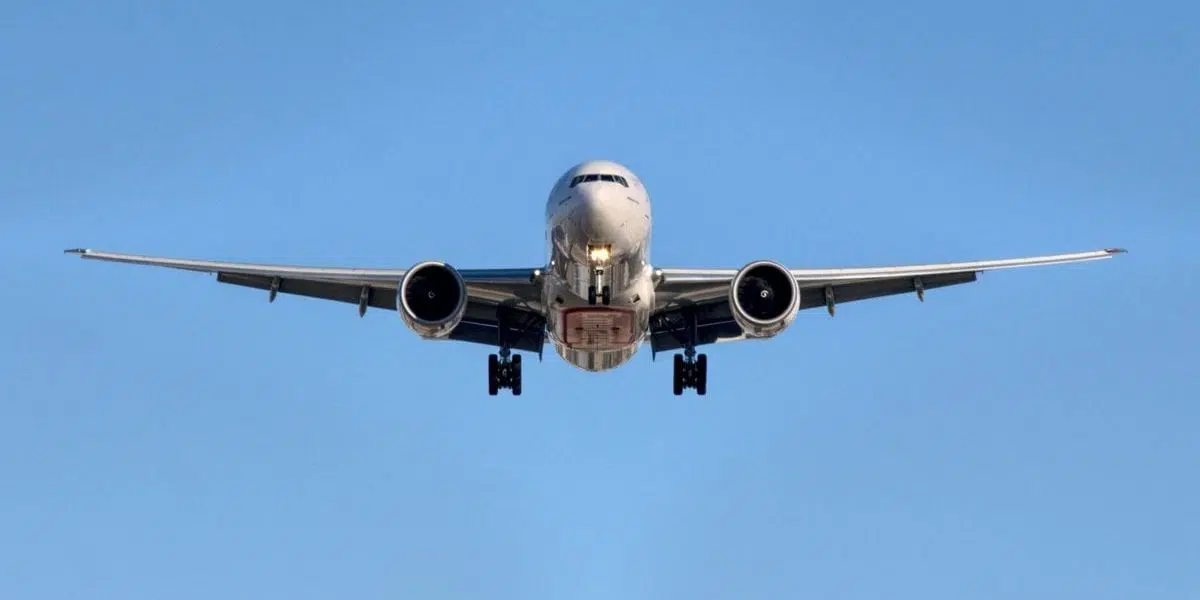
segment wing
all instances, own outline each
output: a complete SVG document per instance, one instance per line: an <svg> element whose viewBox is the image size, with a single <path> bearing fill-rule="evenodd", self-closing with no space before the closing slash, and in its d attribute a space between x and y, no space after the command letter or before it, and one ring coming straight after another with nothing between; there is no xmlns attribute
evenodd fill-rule
<svg viewBox="0 0 1200 600"><path fill-rule="evenodd" d="M1112 248L1094 251L1011 259L902 266L813 269L790 269L801 291L800 309L826 307L832 314L835 304L905 293L916 293L923 301L925 290L973 282L981 272L996 270L1071 263L1107 259L1126 250ZM679 331L691 321L687 314L695 314L699 345L741 338L742 332L733 319L727 299L730 285L738 269L657 269L656 308L651 323L651 342L654 352L682 347Z"/></svg>
<svg viewBox="0 0 1200 600"><path fill-rule="evenodd" d="M65 251L89 259L161 267L216 274L218 282L266 290L270 302L280 293L357 304L361 317L369 307L396 310L397 289L408 269L315 267L167 258L115 253L86 249L74 249ZM462 322L450 335L451 339L499 346L502 334L512 348L541 352L544 335L544 319L540 297L541 268L520 269L480 269L459 271L467 288L468 306Z"/></svg>

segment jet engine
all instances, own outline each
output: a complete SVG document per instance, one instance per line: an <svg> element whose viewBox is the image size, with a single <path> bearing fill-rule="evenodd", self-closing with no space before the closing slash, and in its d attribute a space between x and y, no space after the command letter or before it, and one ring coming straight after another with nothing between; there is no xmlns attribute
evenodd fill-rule
<svg viewBox="0 0 1200 600"><path fill-rule="evenodd" d="M800 302L800 290L790 271L779 264L769 261L755 261L741 268L734 277L729 293L729 302L733 316L747 337L758 338L772 337L787 328L797 315Z"/></svg>
<svg viewBox="0 0 1200 600"><path fill-rule="evenodd" d="M423 338L444 338L462 321L467 305L467 292L463 279L457 270L444 262L428 261L417 264L409 269L400 283L397 295L397 310L406 325Z"/></svg>

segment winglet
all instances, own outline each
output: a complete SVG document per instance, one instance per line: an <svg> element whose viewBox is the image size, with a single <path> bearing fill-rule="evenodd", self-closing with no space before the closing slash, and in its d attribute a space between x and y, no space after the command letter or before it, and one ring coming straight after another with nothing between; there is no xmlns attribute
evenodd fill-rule
<svg viewBox="0 0 1200 600"><path fill-rule="evenodd" d="M68 254L72 254L85 255L91 253L91 249L81 248L70 249L64 250L64 253Z"/></svg>
<svg viewBox="0 0 1200 600"><path fill-rule="evenodd" d="M1108 248L1104 251L1111 255L1127 253L1127 249L1123 248Z"/></svg>

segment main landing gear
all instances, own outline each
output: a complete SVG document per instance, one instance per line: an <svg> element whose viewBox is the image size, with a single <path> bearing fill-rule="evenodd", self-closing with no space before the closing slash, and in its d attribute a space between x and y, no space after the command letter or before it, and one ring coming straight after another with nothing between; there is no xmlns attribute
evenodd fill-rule
<svg viewBox="0 0 1200 600"><path fill-rule="evenodd" d="M678 396L682 394L684 389L695 389L698 395L705 395L707 390L707 355L702 353L697 355L693 349L689 348L685 354L674 354L673 393Z"/></svg>
<svg viewBox="0 0 1200 600"><path fill-rule="evenodd" d="M685 389L695 389L698 396L707 394L707 355L702 353L697 354L695 348L699 341L699 323L697 314L690 310L683 313L684 327L674 328L676 341L683 347L685 353L674 355L673 368L673 395L681 395Z"/></svg>
<svg viewBox="0 0 1200 600"><path fill-rule="evenodd" d="M514 347L536 353L540 361L545 335L545 318L539 313L523 310L503 304L496 307L496 344L499 348L499 353L488 355L488 395L496 396L501 389L509 389L515 397L522 394L522 356L513 352Z"/></svg>
<svg viewBox="0 0 1200 600"><path fill-rule="evenodd" d="M520 396L522 391L521 380L521 354L513 355L508 348L502 348L499 355L491 353L488 358L488 393L493 396L497 395L500 389L511 389L513 396Z"/></svg>

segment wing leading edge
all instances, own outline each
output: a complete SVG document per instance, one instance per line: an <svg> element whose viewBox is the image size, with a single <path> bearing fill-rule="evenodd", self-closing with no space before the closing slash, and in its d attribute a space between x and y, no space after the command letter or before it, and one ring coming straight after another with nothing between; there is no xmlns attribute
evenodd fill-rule
<svg viewBox="0 0 1200 600"><path fill-rule="evenodd" d="M321 267L199 260L145 256L73 248L65 252L86 259L169 268L216 274L218 282L269 291L269 301L273 302L279 293L356 304L361 317L369 307L396 311L397 290L408 269ZM541 269L480 269L459 271L467 288L468 306L462 322L450 335L450 339L499 346L503 342L515 349L540 352L544 342L544 318L541 311L539 278Z"/></svg>
<svg viewBox="0 0 1200 600"><path fill-rule="evenodd" d="M922 301L926 290L976 281L979 273L994 270L1073 263L1107 259L1127 251L1118 247L1093 251L1009 259L899 266L810 269L789 269L801 291L800 309L826 307L832 315L835 304L915 292ZM657 269L657 307L651 322L651 344L654 352L683 348L686 329L695 317L697 345L741 339L742 333L734 320L727 300L729 287L738 269Z"/></svg>

